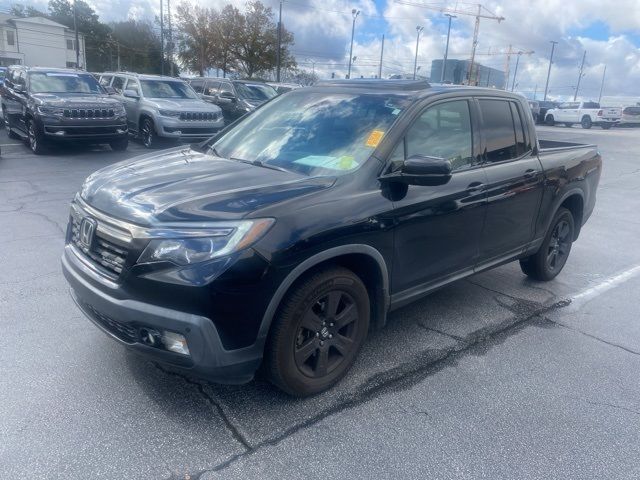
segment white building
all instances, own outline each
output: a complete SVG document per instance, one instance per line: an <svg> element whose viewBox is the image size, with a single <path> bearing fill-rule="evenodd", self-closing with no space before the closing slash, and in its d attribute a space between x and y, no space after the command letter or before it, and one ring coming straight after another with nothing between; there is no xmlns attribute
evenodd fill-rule
<svg viewBox="0 0 640 480"><path fill-rule="evenodd" d="M63 25L42 17L22 18L0 13L0 66L7 66L17 64L29 66L38 66L62 68L66 67L71 68L76 67L75 32ZM79 33L79 50L80 68L86 68L86 60L84 36Z"/></svg>

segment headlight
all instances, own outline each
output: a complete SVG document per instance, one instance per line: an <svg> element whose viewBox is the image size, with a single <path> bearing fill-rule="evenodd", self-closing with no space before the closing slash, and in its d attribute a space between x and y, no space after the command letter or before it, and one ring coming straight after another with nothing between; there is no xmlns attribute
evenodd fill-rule
<svg viewBox="0 0 640 480"><path fill-rule="evenodd" d="M158 236L164 237L152 239L138 260L139 264L168 261L181 266L207 261L234 253L250 246L265 234L274 223L274 219L269 218L231 222L222 222L215 224L210 228L193 230L186 229L176 230L158 230Z"/></svg>
<svg viewBox="0 0 640 480"><path fill-rule="evenodd" d="M113 108L115 116L121 116L126 114L125 107L122 105L118 105Z"/></svg>
<svg viewBox="0 0 640 480"><path fill-rule="evenodd" d="M161 109L160 108L159 113L161 116L172 117L179 117L181 113L180 111L174 111Z"/></svg>
<svg viewBox="0 0 640 480"><path fill-rule="evenodd" d="M43 115L53 115L62 116L64 111L64 109L60 107L50 106L45 105L41 105L37 107L38 113L39 113Z"/></svg>

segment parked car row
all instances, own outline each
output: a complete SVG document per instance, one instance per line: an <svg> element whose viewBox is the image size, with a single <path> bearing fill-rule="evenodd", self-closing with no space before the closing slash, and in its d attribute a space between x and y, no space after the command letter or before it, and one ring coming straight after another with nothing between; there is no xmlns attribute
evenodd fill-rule
<svg viewBox="0 0 640 480"><path fill-rule="evenodd" d="M612 107L602 108L598 102L567 102L547 111L545 118L545 124L552 126L557 123L561 123L569 127L575 124L579 124L585 129L589 129L594 125L599 126L604 129L608 129L619 123L622 115L622 109L618 107Z"/></svg>

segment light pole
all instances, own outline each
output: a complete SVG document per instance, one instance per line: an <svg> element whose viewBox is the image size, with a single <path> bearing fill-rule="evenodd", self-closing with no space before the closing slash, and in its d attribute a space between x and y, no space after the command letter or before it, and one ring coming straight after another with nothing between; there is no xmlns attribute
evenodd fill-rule
<svg viewBox="0 0 640 480"><path fill-rule="evenodd" d="M283 0L279 1L279 13L277 37L277 44L276 61L277 65L276 72L276 81L280 83L281 75L281 48L282 16L282 6Z"/></svg>
<svg viewBox="0 0 640 480"><path fill-rule="evenodd" d="M513 92L515 87L517 74L519 63L520 58L523 53L522 51L518 51L517 54L516 64L515 66L514 73L511 90Z"/></svg>
<svg viewBox="0 0 640 480"><path fill-rule="evenodd" d="M76 70L80 68L79 59L80 55L79 46L79 36L77 24L77 1L74 0L73 11L74 19L75 41L76 66Z"/></svg>
<svg viewBox="0 0 640 480"><path fill-rule="evenodd" d="M581 81L581 79L585 74L583 73L586 56L586 50L585 50L583 55L581 64L579 72L579 75L574 95L573 101L575 102L577 98L578 93Z"/></svg>
<svg viewBox="0 0 640 480"><path fill-rule="evenodd" d="M417 36L416 45L415 58L414 63L414 67L413 80L417 79L416 78L417 69L417 65L418 51L420 34L424 29L424 27L420 26L416 26Z"/></svg>
<svg viewBox="0 0 640 480"><path fill-rule="evenodd" d="M446 14L444 15L448 17L448 25L446 45L441 75L441 83L444 83L446 66L448 55L449 43L452 18L458 18L455 16L450 14Z"/></svg>
<svg viewBox="0 0 640 480"><path fill-rule="evenodd" d="M605 81L606 69L607 68L605 64L604 68L601 85L598 101L599 104L601 101L604 85Z"/></svg>
<svg viewBox="0 0 640 480"><path fill-rule="evenodd" d="M551 68L553 61L553 56L555 48L555 45L559 42L555 41L551 41L549 42L553 45L552 46L549 63L548 72L546 81L544 94L543 101L546 101L547 99L548 88L550 75Z"/></svg>
<svg viewBox="0 0 640 480"><path fill-rule="evenodd" d="M353 19L352 24L352 32L351 37L350 52L349 57L348 74L347 76L350 80L351 76L351 70L353 51L353 43L354 39L355 23L356 19L360 13L360 11L355 9L352 9L352 15Z"/></svg>

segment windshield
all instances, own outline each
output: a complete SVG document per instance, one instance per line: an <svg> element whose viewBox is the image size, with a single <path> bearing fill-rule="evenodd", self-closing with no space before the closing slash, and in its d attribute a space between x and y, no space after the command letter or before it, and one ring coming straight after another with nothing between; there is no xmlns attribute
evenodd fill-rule
<svg viewBox="0 0 640 480"><path fill-rule="evenodd" d="M144 97L149 98L191 99L197 99L198 97L191 87L185 83L180 81L162 80L140 80L141 86Z"/></svg>
<svg viewBox="0 0 640 480"><path fill-rule="evenodd" d="M212 147L212 153L223 157L261 163L311 176L344 174L357 169L367 160L403 109L408 100L403 96L372 94L359 94L309 93L305 91L294 91L284 96L280 96L248 116L219 139Z"/></svg>
<svg viewBox="0 0 640 480"><path fill-rule="evenodd" d="M247 84L246 86L251 89L256 91L259 96L266 100L270 99L278 95L277 91L272 87L268 85L258 85L260 84L253 85Z"/></svg>
<svg viewBox="0 0 640 480"><path fill-rule="evenodd" d="M95 78L89 74L58 72L29 72L30 89L32 93L78 93L101 94L102 90Z"/></svg>
<svg viewBox="0 0 640 480"><path fill-rule="evenodd" d="M260 87L264 87L263 86L272 90L274 89L269 86L265 85L251 84L246 84L238 82L234 84L235 88L238 95L241 99L253 101L258 101L262 102L267 100L272 97L278 94L274 91L272 96L268 96L265 90Z"/></svg>

